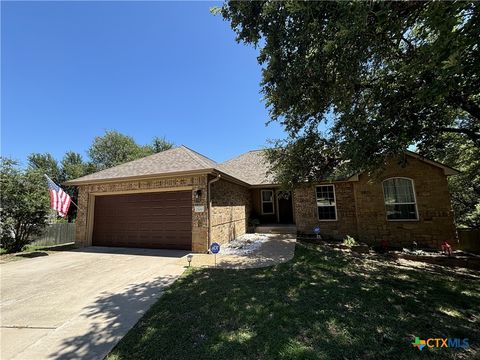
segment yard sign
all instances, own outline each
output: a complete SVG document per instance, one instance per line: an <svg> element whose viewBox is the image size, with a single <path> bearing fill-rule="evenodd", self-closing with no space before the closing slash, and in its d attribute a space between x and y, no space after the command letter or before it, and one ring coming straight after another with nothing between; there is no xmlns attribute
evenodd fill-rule
<svg viewBox="0 0 480 360"><path fill-rule="evenodd" d="M214 258L215 268L216 266L216 255L220 250L220 245L217 243L212 243L210 247L210 251L214 254Z"/></svg>

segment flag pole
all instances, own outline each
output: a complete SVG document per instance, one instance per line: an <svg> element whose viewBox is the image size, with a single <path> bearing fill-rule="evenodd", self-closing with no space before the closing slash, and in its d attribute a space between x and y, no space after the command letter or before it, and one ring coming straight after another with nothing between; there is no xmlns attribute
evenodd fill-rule
<svg viewBox="0 0 480 360"><path fill-rule="evenodd" d="M72 200L71 199L71 203L76 206L77 209L79 209L78 205Z"/></svg>

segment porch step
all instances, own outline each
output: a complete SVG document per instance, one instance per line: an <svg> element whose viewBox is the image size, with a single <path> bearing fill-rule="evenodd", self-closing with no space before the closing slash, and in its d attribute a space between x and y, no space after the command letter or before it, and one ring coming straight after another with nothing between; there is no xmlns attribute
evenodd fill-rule
<svg viewBox="0 0 480 360"><path fill-rule="evenodd" d="M260 225L262 226L257 226L255 229L255 233L267 233L286 234L296 234L297 230L295 225Z"/></svg>

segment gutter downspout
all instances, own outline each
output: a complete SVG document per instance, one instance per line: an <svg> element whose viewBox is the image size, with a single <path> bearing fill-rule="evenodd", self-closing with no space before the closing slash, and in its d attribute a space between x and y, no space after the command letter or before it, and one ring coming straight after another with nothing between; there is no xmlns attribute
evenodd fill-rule
<svg viewBox="0 0 480 360"><path fill-rule="evenodd" d="M208 190L207 188L208 195L207 193L208 199L208 248L207 252L211 251L210 250L211 240L211 208L212 204L211 197L211 184L220 180L221 176L222 175L218 174L217 177L209 181L208 182Z"/></svg>

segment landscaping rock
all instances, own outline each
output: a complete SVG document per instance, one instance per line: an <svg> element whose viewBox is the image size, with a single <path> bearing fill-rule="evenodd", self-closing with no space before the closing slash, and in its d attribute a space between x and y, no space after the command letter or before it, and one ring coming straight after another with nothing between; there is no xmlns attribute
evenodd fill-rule
<svg viewBox="0 0 480 360"><path fill-rule="evenodd" d="M269 234L245 234L228 243L221 246L220 253L224 255L245 255L250 254L254 252L260 248L262 244L269 240L273 235Z"/></svg>

